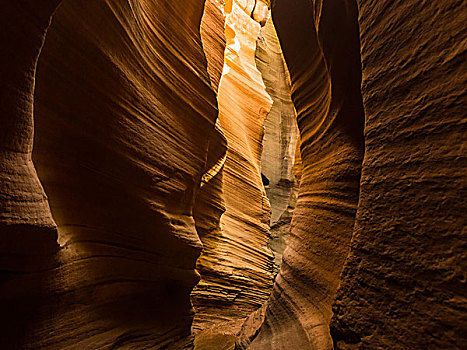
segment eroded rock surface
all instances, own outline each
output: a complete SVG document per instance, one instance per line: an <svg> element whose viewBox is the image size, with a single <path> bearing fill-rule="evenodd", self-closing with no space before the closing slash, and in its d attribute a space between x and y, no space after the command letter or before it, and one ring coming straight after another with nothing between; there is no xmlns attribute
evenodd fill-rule
<svg viewBox="0 0 467 350"><path fill-rule="evenodd" d="M216 349L286 349L462 349L467 342L465 201L466 69L467 36L466 1L266 0L102 0L6 0L0 2L0 321L0 349L11 349ZM287 70L280 54L279 40L290 75L290 87L299 127L299 148L293 163L293 109L288 94ZM275 269L270 247L278 253L285 247L284 235L291 217L291 228L278 277L270 296ZM276 241L270 239L270 208L261 174L268 179ZM287 191L295 180L301 184L295 210ZM279 42L267 17L270 4ZM193 293L194 311L189 296L200 277L202 281Z"/></svg>
<svg viewBox="0 0 467 350"><path fill-rule="evenodd" d="M226 1L224 9L226 46L224 68L218 91L219 115L219 123L227 141L227 152L222 174L217 195L222 197L225 204L225 211L220 220L220 229L213 225L198 265L201 275L201 279L192 296L197 311L194 326L195 330L207 330L229 334L236 334L243 320L250 313L261 306L267 299L272 286L273 272L272 254L268 246L270 208L261 179L260 163L262 148L263 124L272 102L266 91L261 76L255 65L255 56L256 42L261 26L268 14L267 6L263 3L252 1ZM218 206L216 211L220 216L222 208Z"/></svg>
<svg viewBox="0 0 467 350"><path fill-rule="evenodd" d="M402 1L384 2L359 0L363 75L362 91L366 115L365 140L365 158L363 164L360 198L351 253L344 271L334 310L332 333L338 349L462 349L467 343L466 295L467 239L465 232L466 184L465 178L467 161L465 156L467 71L466 66L467 32L466 22L467 6L466 1L408 2Z"/></svg>
<svg viewBox="0 0 467 350"><path fill-rule="evenodd" d="M352 232L357 204L363 146L363 111L360 90L360 62L356 3L347 0L344 7L341 1L312 2L305 0L284 1L276 0L272 8L273 18L290 74L292 86L292 99L295 105L301 138L300 146L301 160L300 188L291 226L291 232L272 294L266 307L264 321L257 334L245 326L237 344L240 348L259 349L330 349L332 344L328 326L331 316L331 306L338 286L340 274L347 254Z"/></svg>
<svg viewBox="0 0 467 350"><path fill-rule="evenodd" d="M2 200L1 221L2 225L1 348L41 349L154 348L169 346L179 349L191 344L191 324L193 316L189 293L198 280L195 264L201 248L192 214L195 197L203 175L209 166L208 151L217 116L216 99L209 80L199 30L204 1L193 0L180 2L164 1L123 0L103 1L63 1L53 18L39 60L36 76L35 63L56 1L27 1L1 2L2 46L10 56L2 57L2 98L1 102L2 134ZM34 163L49 200L44 195L31 162L32 138L32 93L34 86ZM58 229L58 245L49 206Z"/></svg>

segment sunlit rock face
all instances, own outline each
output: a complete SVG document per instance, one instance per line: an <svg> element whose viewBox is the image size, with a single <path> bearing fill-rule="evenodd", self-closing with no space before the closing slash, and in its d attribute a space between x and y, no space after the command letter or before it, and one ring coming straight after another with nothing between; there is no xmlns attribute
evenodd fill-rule
<svg viewBox="0 0 467 350"><path fill-rule="evenodd" d="M363 146L363 111L360 92L360 61L356 3L347 0L344 7L340 1L311 2L307 0L276 0L272 6L273 18L290 74L293 101L296 109L301 138L300 143L300 187L296 209L293 214L291 232L272 294L262 315L258 313L254 317L265 319L258 331L254 331L259 322L250 321L244 325L237 347L253 349L331 349L332 343L328 327L331 316L331 308L351 238L357 204Z"/></svg>
<svg viewBox="0 0 467 350"><path fill-rule="evenodd" d="M279 268L282 258L282 254L285 248L292 215L296 200L297 184L294 172L294 166L298 134L295 110L291 97L291 91L289 75L282 53L281 47L271 18L261 30L257 43L256 58L256 64L261 73L267 92L274 101L264 123L263 152L261 159L261 171L264 177L266 191L271 207L271 237L270 246L275 256L275 265Z"/></svg>
<svg viewBox="0 0 467 350"><path fill-rule="evenodd" d="M224 65L225 39L225 20L223 12L224 10L224 0L205 0L205 6L200 28L200 32L202 41L203 49L207 59L208 71L213 88L217 93Z"/></svg>
<svg viewBox="0 0 467 350"><path fill-rule="evenodd" d="M269 187L276 185L281 181L288 182L294 182L295 178L293 170L295 155L295 147L297 142L298 132L294 107L291 97L289 74L283 57L280 44L272 20L269 20L266 25L262 28L257 42L256 59L256 63L259 71L260 71L268 93L272 99L273 103L264 124L265 134L263 140L263 151L261 159L261 165L262 173L269 179ZM273 221L277 220L277 214L273 210Z"/></svg>
<svg viewBox="0 0 467 350"><path fill-rule="evenodd" d="M272 103L255 63L256 41L262 24L266 22L268 10L264 3L252 1L226 1L224 9L226 46L223 71L218 92L219 114L219 123L227 142L227 151L223 172L219 175L222 194L225 210L220 220L220 229L213 227L206 241L198 266L201 276L201 281L194 291L193 298L196 311L194 329L216 331L233 335L238 331L243 319L265 302L272 286L273 272L272 254L268 246L270 209L261 178L261 167L260 162L262 149L263 125ZM217 211L219 217L223 208L217 204Z"/></svg>
<svg viewBox="0 0 467 350"><path fill-rule="evenodd" d="M466 260L465 209L466 205L465 177L466 94L467 72L466 67L467 31L466 22L467 4L462 1L410 2L400 1L386 2L359 0L363 75L362 91L366 116L365 139L366 145L363 165L360 198L351 253L344 271L334 310L335 316L332 325L332 333L338 349L461 349L467 344L466 299Z"/></svg>
<svg viewBox="0 0 467 350"><path fill-rule="evenodd" d="M2 57L1 118L1 174L1 324L0 344L2 348L40 349L155 348L167 346L178 349L191 345L191 324L193 315L189 293L198 280L195 264L201 248L192 214L194 202L203 176L211 167L210 144L216 135L214 127L217 116L217 103L208 75L199 30L204 1L190 0L181 2L145 0L80 1L70 0L62 3L54 15L40 57L39 52L49 20L57 1L2 2L0 6L2 47L8 54ZM31 162L34 84L34 143L33 158L38 177ZM59 247L51 213L57 225ZM47 201L38 179L49 197ZM40 58L36 75L35 63Z"/></svg>

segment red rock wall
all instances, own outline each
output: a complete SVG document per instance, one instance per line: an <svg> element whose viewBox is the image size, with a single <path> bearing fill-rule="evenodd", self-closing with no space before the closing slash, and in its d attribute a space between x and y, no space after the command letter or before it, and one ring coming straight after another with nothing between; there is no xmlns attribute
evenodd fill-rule
<svg viewBox="0 0 467 350"><path fill-rule="evenodd" d="M351 253L346 265L335 305L332 331L337 349L462 349L467 342L466 296L467 238L465 234L466 180L466 160L464 147L466 138L467 34L467 5L465 1L395 1L387 2L359 0L363 77L362 90L366 116L365 135L365 158L363 164L359 205Z"/></svg>
<svg viewBox="0 0 467 350"><path fill-rule="evenodd" d="M204 51L207 59L208 67L208 71L213 88L218 91L219 84L222 74L224 63L225 39L225 21L223 11L223 0L207 0L205 3L205 7L200 28L200 32Z"/></svg>
<svg viewBox="0 0 467 350"><path fill-rule="evenodd" d="M191 213L202 176L209 167L208 150L217 116L217 103L209 80L199 30L204 1L71 1L63 2L54 16L41 53L36 78L35 64L55 2L2 2L2 46L9 55L2 57L2 98L1 103L2 139L2 208L1 215L2 245L2 261L1 315L2 321L1 348L151 348L170 345L177 349L190 344L192 313L189 293L198 280L195 264L201 248ZM58 229L58 246L48 204L31 163L32 135L32 93L34 85L34 161ZM10 256L16 248L21 255Z"/></svg>
<svg viewBox="0 0 467 350"><path fill-rule="evenodd" d="M256 37L268 14L263 1L225 1L227 50L224 57L222 0L209 0L203 12L203 0L64 0L54 15L59 0L21 0L0 2L0 270L0 349L192 348L193 344L190 293L201 273L201 282L192 296L197 310L194 331L205 330L198 339L198 349L233 347L234 336L247 314L264 304L244 324L236 345L241 349L461 349L467 341L466 299L465 176L466 95L467 9L466 1L278 0L272 2L273 17L290 74L292 93L300 131L300 150L296 163L300 192L281 269L267 304L274 269L269 244L269 206L261 180L261 148L263 123L271 103L255 62ZM217 105L215 90L218 94L220 115L216 127Z"/></svg>

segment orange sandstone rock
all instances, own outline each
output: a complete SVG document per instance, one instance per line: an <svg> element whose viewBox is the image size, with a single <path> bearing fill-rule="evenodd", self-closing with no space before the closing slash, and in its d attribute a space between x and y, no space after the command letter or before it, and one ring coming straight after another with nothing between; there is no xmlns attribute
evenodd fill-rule
<svg viewBox="0 0 467 350"><path fill-rule="evenodd" d="M216 229L211 233L212 241L206 244L198 266L202 277L193 294L197 312L194 325L195 329L205 329L214 328L225 333L236 334L243 319L251 312L262 305L267 298L272 284L273 275L272 254L267 245L269 238L269 204L261 180L260 160L262 148L263 124L272 102L265 89L260 72L256 69L255 60L256 40L262 25L250 17L255 6L254 1L232 1L225 4L226 43L225 62L218 92L219 114L219 123L227 141L227 154L222 176L222 196L225 203L225 212L220 220L220 230Z"/></svg>

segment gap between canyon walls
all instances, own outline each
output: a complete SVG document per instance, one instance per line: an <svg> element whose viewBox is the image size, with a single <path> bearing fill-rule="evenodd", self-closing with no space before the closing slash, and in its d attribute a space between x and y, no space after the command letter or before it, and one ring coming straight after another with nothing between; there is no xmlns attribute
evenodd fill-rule
<svg viewBox="0 0 467 350"><path fill-rule="evenodd" d="M218 173L202 187L195 206L195 220L204 248L197 265L202 279L191 294L195 309L194 331L199 333L197 337L198 348L207 335L228 334L232 342L244 319L266 301L272 287L274 274L273 255L268 246L270 236L269 232L270 208L261 178L261 159L264 121L271 107L272 101L267 92L255 62L256 42L260 30L268 18L268 9L264 2L217 1L211 0L206 3L201 29L204 48L208 61L208 68L214 89L218 88L219 115L217 132L225 138L227 147L224 164ZM226 43L225 52L219 44L219 37L225 37Z"/></svg>
<svg viewBox="0 0 467 350"><path fill-rule="evenodd" d="M296 198L296 185L294 169L298 131L291 95L289 76L274 27L265 3L252 1L246 2L235 1L225 2L211 0L206 2L201 28L201 34L213 88L218 92L219 116L217 127L218 141L213 145L212 152L217 155L216 172L209 182L202 185L195 207L196 226L204 247L197 266L201 276L200 284L194 289L192 296L196 313L193 328L197 334L195 342L197 349L216 349L220 346L232 346L241 324L251 312L261 307L268 298L272 285L272 280L278 272ZM262 257L257 255L259 250L267 250L266 264L261 262ZM265 191L261 180L264 176L270 179ZM276 236L271 239L269 231L271 223ZM259 281L258 276L266 276L267 280ZM227 43L224 51L223 43L224 33ZM228 149L225 155L222 151L226 144Z"/></svg>
<svg viewBox="0 0 467 350"><path fill-rule="evenodd" d="M256 58L256 65L261 73L267 92L274 101L264 123L263 151L261 158L261 170L265 183L266 193L270 203L271 209L270 231L271 237L269 245L274 255L275 275L278 271L282 260L282 254L286 246L290 228L291 219L296 203L298 187L298 182L301 170L298 143L298 129L295 110L291 97L291 90L289 73L283 56L280 43L271 17L261 30L257 41Z"/></svg>
<svg viewBox="0 0 467 350"><path fill-rule="evenodd" d="M357 4L353 1L337 1L277 0L272 2L272 15L290 74L293 101L295 106L300 134L300 157L301 167L298 200L293 215L288 243L283 255L279 274L276 278L272 293L265 307L252 315L245 323L237 342L237 349L329 349L333 347L329 329L332 313L331 309L339 283L340 274L349 251L357 207L363 154L363 127L364 115L360 89L361 71Z"/></svg>

